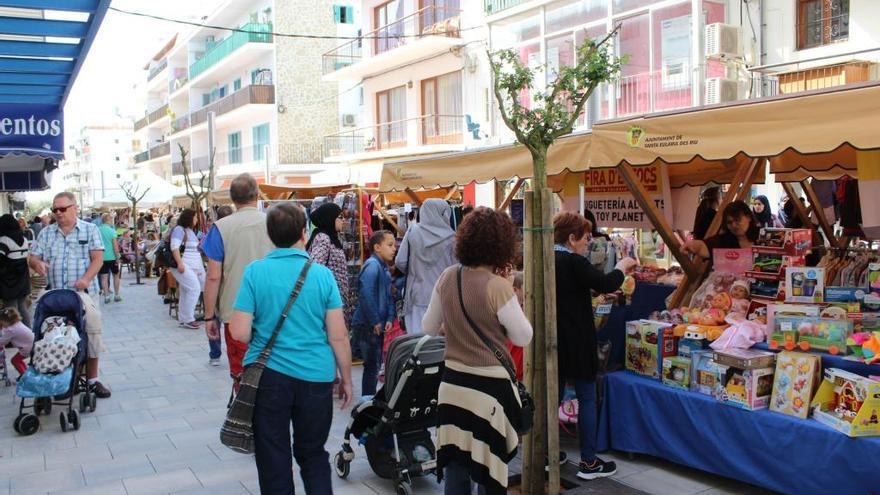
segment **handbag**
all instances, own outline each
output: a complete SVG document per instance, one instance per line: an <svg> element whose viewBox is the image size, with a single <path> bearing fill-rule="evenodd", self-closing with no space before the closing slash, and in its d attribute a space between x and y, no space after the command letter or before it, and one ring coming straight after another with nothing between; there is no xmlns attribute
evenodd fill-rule
<svg viewBox="0 0 880 495"><path fill-rule="evenodd" d="M469 324L484 344L494 355L509 374L511 382L516 385L521 404L519 415L512 415L519 420L517 425L514 425L517 432L521 435L525 435L532 429L535 409L534 402L523 383L516 380L516 373L513 365L510 361L506 359L502 351L490 341L471 318L465 309L462 292L462 276L463 266L460 265L457 273L457 280L459 300L462 312Z"/></svg>
<svg viewBox="0 0 880 495"><path fill-rule="evenodd" d="M303 268L269 340L255 362L246 366L241 376L240 387L227 412L227 416L220 430L220 439L222 444L237 452L248 454L254 453L253 415L256 397L263 370L266 366L270 354L280 330L286 320L289 311L300 293L307 274L312 264L312 260L308 260Z"/></svg>
<svg viewBox="0 0 880 495"><path fill-rule="evenodd" d="M156 259L160 261L162 265L172 268L177 268L177 263L172 254L170 244L170 235L169 238L160 242L160 243L156 250ZM184 238L179 248L179 252L181 256L184 254L188 237L188 233L184 228Z"/></svg>

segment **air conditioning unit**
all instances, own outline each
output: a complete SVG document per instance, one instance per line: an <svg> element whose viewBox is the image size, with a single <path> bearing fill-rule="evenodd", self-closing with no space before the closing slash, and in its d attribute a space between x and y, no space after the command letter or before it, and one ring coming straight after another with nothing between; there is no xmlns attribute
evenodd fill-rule
<svg viewBox="0 0 880 495"><path fill-rule="evenodd" d="M740 99L740 84L738 80L716 77L706 79L705 92L705 100L706 104L715 104L735 101Z"/></svg>
<svg viewBox="0 0 880 495"><path fill-rule="evenodd" d="M343 126L346 127L355 127L356 125L356 115L354 114L343 114L342 117Z"/></svg>
<svg viewBox="0 0 880 495"><path fill-rule="evenodd" d="M741 27L722 23L714 23L706 26L705 31L705 49L706 57L711 58L743 58L743 47Z"/></svg>

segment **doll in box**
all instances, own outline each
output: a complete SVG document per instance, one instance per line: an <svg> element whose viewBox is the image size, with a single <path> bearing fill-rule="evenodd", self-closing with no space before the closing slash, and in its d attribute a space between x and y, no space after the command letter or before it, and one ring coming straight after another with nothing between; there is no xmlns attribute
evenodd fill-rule
<svg viewBox="0 0 880 495"><path fill-rule="evenodd" d="M731 287L730 291L731 305L729 311L740 315L744 318L748 313L751 302L749 298L750 294L749 286L745 281L737 280Z"/></svg>

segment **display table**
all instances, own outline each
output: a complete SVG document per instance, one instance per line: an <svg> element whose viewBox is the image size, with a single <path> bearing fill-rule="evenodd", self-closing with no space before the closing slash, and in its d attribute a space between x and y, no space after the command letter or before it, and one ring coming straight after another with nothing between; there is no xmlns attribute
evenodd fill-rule
<svg viewBox="0 0 880 495"><path fill-rule="evenodd" d="M766 410L750 412L716 402L713 398L668 387L657 381L625 372L616 372L605 376L605 397L600 414L598 444L600 452L611 448L619 451L647 454L784 493L801 495L838 494L867 494L880 492L880 437L850 438L811 419L803 420Z"/></svg>
<svg viewBox="0 0 880 495"><path fill-rule="evenodd" d="M629 321L647 318L652 312L666 309L665 302L666 298L675 290L674 286L643 282L637 282L636 288L630 299L630 303L626 305L614 305L605 326L596 333L599 341L610 341L612 345L611 354L609 361L609 369L620 369L624 366L625 352L625 323Z"/></svg>

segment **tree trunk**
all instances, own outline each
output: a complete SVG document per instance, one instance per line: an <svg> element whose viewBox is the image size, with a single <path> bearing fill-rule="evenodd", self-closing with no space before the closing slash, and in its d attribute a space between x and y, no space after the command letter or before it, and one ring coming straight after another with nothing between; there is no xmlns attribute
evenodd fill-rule
<svg viewBox="0 0 880 495"><path fill-rule="evenodd" d="M141 285L140 268L140 261L138 245L139 238L138 237L138 232L137 225L136 225L132 236L132 240L134 256L134 263L136 276L136 280L135 285ZM136 215L137 202L135 201L132 206L133 218L137 218Z"/></svg>

